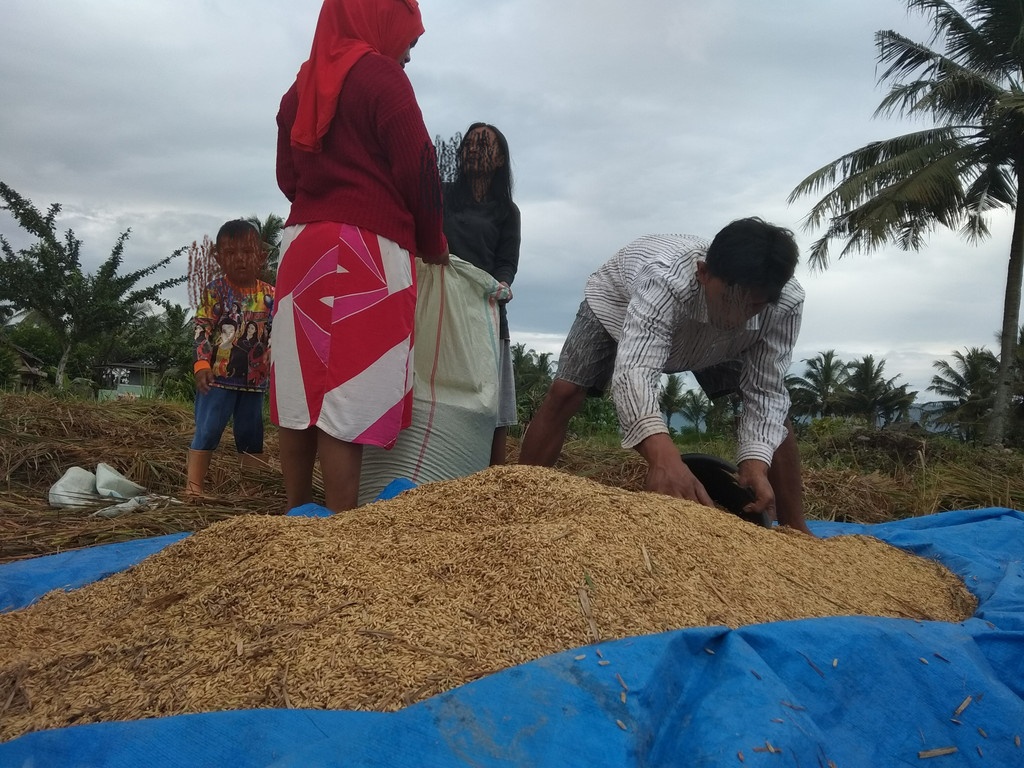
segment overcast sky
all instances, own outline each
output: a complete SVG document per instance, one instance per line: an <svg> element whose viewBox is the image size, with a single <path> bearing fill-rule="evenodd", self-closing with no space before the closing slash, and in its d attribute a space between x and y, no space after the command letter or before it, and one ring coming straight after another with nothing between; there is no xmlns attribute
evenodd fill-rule
<svg viewBox="0 0 1024 768"><path fill-rule="evenodd" d="M629 241L645 233L691 233L709 237L734 218L756 215L794 230L803 251L820 233L802 228L814 198L787 205L787 196L805 176L850 150L919 126L871 116L885 93L876 83L874 32L891 28L927 43L925 20L907 14L904 0L712 0L420 0L426 30L407 68L431 136L450 137L478 119L497 125L508 136L523 227L522 257L509 312L513 343L557 355L591 271ZM85 269L90 272L107 257L119 232L131 227L125 269L142 267L216 230L228 218L289 212L274 175L277 106L308 52L321 2L312 0L3 0L0 48L0 179L44 209L52 202L62 203L61 230L71 227L84 243ZM869 354L886 361L885 372L928 398L933 361L973 345L997 350L1009 241L1009 218L993 219L993 238L971 247L950 233L937 232L921 254L892 248L835 262L826 272L797 269L808 296L793 372L803 373L802 360L831 348L845 361ZM9 215L0 211L0 233L24 246ZM185 289L168 297L187 304Z"/></svg>

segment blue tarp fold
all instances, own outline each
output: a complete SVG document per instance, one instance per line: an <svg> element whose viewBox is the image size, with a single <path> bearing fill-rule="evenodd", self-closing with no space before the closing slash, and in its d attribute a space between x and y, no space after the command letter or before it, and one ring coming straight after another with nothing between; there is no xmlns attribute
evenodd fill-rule
<svg viewBox="0 0 1024 768"><path fill-rule="evenodd" d="M873 526L812 522L818 536L864 533L944 564L964 579L981 603L975 616L960 624L865 617L845 617L770 623L731 630L721 627L690 629L607 642L546 657L487 677L395 713L295 710L247 710L72 727L28 734L0 746L1 766L276 766L474 766L780 766L922 766L919 753L949 747L958 752L928 765L1024 766L1024 670L1024 513L1003 509L945 513ZM0 606L28 605L51 588L76 587L126 567L181 537L176 535L39 558L0 567Z"/></svg>

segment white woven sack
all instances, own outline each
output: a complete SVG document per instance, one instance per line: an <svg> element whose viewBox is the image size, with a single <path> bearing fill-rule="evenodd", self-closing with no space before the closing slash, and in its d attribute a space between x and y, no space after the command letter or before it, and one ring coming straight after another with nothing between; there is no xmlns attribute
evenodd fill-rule
<svg viewBox="0 0 1024 768"><path fill-rule="evenodd" d="M126 477L108 464L100 462L97 466L95 474L95 482L96 490L100 496L122 499L130 499L145 494L146 489Z"/></svg>
<svg viewBox="0 0 1024 768"><path fill-rule="evenodd" d="M414 399L411 428L403 430L391 451L373 446L364 446L359 504L370 503L391 480L402 476L419 484L467 476L488 466L494 429L497 423L499 347L498 282L490 275L453 255L447 267L429 265L417 259L417 300L415 324Z"/></svg>
<svg viewBox="0 0 1024 768"><path fill-rule="evenodd" d="M48 494L48 500L51 507L66 507L85 506L91 504L99 498L95 486L96 477L93 472L78 466L72 466L67 469L63 476L50 487Z"/></svg>

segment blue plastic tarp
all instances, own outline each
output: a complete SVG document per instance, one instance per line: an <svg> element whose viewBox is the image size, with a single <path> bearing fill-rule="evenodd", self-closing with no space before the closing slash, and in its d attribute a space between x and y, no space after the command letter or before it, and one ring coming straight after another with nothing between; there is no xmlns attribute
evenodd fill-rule
<svg viewBox="0 0 1024 768"><path fill-rule="evenodd" d="M494 674L394 713L303 710L247 710L78 726L31 733L0 745L0 766L314 766L666 766L902 766L1024 766L1024 635L1024 513L991 509L947 513L871 526L817 522L810 525L819 536L865 533L944 564L961 577L980 600L976 616L959 624L869 617L845 617L769 623L732 630L716 627L683 630L613 641L560 653ZM23 607L54 587L78 586L123 568L181 537L170 536L39 558L0 567L0 606ZM953 749L957 752L922 763L934 750Z"/></svg>

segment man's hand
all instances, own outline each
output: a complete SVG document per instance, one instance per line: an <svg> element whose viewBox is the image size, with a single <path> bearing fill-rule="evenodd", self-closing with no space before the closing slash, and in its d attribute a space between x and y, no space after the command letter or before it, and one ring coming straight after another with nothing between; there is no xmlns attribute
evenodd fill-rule
<svg viewBox="0 0 1024 768"><path fill-rule="evenodd" d="M667 434L662 433L648 437L637 446L637 450L647 460L648 469L643 490L689 500L714 508L714 503L703 486L686 466L682 460L679 451Z"/></svg>
<svg viewBox="0 0 1024 768"><path fill-rule="evenodd" d="M740 462L738 466L738 482L741 487L749 488L753 492L755 499L743 508L748 512L767 512L770 518L776 519L775 494L767 476L768 465L762 461L751 459Z"/></svg>
<svg viewBox="0 0 1024 768"><path fill-rule="evenodd" d="M213 381L213 375L212 370L208 368L205 368L195 372L194 376L195 380L196 390L202 394L206 394L210 391Z"/></svg>

